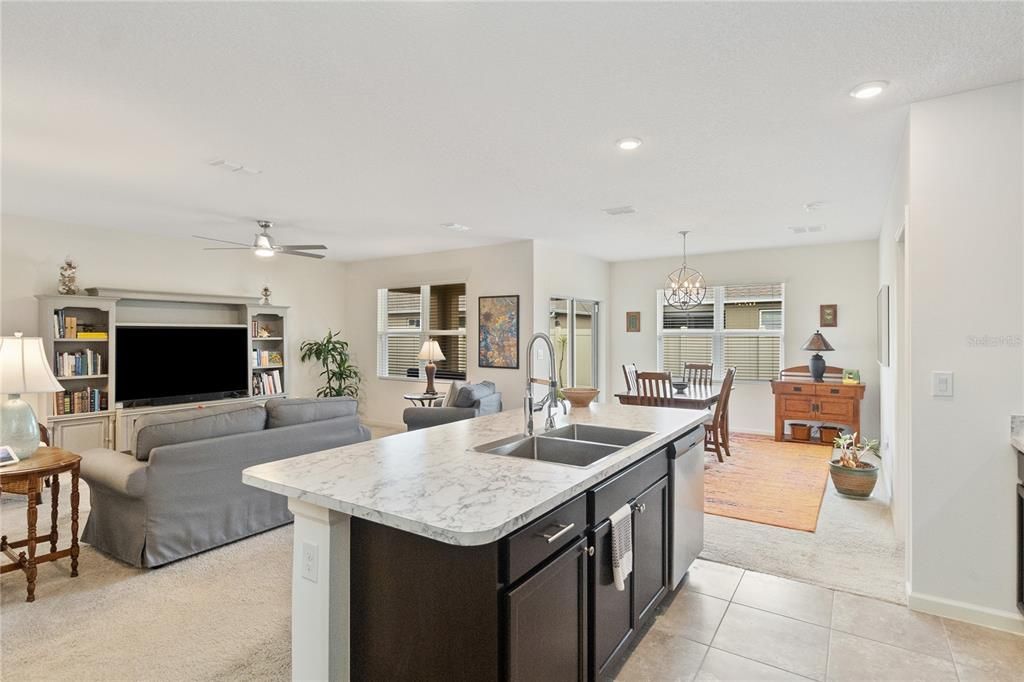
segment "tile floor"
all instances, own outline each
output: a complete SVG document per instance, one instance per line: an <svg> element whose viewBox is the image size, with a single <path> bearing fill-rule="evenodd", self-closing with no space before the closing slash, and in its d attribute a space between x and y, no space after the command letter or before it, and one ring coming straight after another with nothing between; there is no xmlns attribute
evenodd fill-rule
<svg viewBox="0 0 1024 682"><path fill-rule="evenodd" d="M904 606L698 559L679 593L665 606L618 674L619 682L695 680L817 680L866 682L870 680L992 682L1024 680L1024 637L915 612Z"/></svg>

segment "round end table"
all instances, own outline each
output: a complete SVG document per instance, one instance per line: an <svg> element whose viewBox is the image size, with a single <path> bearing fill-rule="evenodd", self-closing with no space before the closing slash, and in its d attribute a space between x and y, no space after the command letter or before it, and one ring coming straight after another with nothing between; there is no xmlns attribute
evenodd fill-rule
<svg viewBox="0 0 1024 682"><path fill-rule="evenodd" d="M403 395L403 398L410 401L415 405L424 406L432 406L435 402L444 400L447 394L443 393L437 393L433 394L423 393L409 393Z"/></svg>
<svg viewBox="0 0 1024 682"><path fill-rule="evenodd" d="M0 550L14 562L0 566L0 574L16 570L24 571L27 581L27 602L35 601L35 585L38 564L57 560L66 557L71 557L71 577L78 576L79 545L78 540L78 524L80 456L59 448L44 447L35 451L31 457L0 468L0 493L11 493L25 495L28 501L27 514L27 538L10 542L5 534L0 539ZM60 487L59 473L71 472L71 542L68 548L57 551L58 532L57 525ZM42 491L47 482L51 489L51 529L49 533L39 536L36 530L38 511ZM48 541L50 545L49 553L36 556L37 545ZM26 550L15 554L13 550L21 547Z"/></svg>

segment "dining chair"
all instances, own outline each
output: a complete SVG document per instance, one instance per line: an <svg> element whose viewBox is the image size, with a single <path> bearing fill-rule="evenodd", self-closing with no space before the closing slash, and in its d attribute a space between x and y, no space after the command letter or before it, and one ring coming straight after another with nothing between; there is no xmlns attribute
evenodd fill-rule
<svg viewBox="0 0 1024 682"><path fill-rule="evenodd" d="M671 406L674 394L674 388L671 382L671 374L667 372L638 372L636 376L638 387L638 404L648 406Z"/></svg>
<svg viewBox="0 0 1024 682"><path fill-rule="evenodd" d="M634 362L629 364L623 364L622 369L624 374L626 385L626 392L635 394L638 392L637 383L637 375L638 371Z"/></svg>
<svg viewBox="0 0 1024 682"><path fill-rule="evenodd" d="M728 411L733 381L736 371L736 367L729 367L726 372L721 388L721 396L715 405L713 418L711 422L705 424L705 451L715 453L720 463L724 461L723 450L726 456L731 456L728 441Z"/></svg>
<svg viewBox="0 0 1024 682"><path fill-rule="evenodd" d="M713 363L697 363L685 362L683 370L684 378L690 385L710 385L712 381L713 367Z"/></svg>

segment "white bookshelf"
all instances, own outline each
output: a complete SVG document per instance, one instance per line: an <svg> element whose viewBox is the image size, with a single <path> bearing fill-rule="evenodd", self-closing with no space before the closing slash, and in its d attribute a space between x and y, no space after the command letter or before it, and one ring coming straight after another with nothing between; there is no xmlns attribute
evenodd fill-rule
<svg viewBox="0 0 1024 682"><path fill-rule="evenodd" d="M263 398L284 396L287 390L286 369L287 308L278 306L264 305L249 305L247 311L250 330L250 391L252 396ZM277 379L276 385L281 390L272 390L269 379L271 375Z"/></svg>
<svg viewBox="0 0 1024 682"><path fill-rule="evenodd" d="M38 295L40 336L57 380L69 394L93 391L105 394L107 407L61 413L57 406L57 395L46 396L42 402L40 418L47 425L52 445L76 452L95 447L112 447L114 440L114 365L116 314L116 299L111 297ZM101 371L88 374L65 374L58 363L58 355L66 353L71 356L90 351L100 357ZM65 321L75 317L76 323L75 334L86 331L106 332L107 338L102 339L61 336L61 330L68 334L72 333L66 326L59 330L54 323L55 315L62 315ZM83 398L79 407L85 407Z"/></svg>

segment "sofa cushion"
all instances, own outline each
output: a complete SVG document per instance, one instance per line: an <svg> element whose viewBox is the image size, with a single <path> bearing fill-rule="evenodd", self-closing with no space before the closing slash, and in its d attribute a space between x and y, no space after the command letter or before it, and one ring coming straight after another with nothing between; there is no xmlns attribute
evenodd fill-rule
<svg viewBox="0 0 1024 682"><path fill-rule="evenodd" d="M479 400L495 393L496 387L494 383L486 381L476 384L466 384L460 388L456 397L454 404L455 407L474 407Z"/></svg>
<svg viewBox="0 0 1024 682"><path fill-rule="evenodd" d="M147 461L151 450L159 446L200 440L263 430L266 423L266 411L262 406L245 403L220 406L184 409L146 415L135 422L135 446L133 450L136 458L141 461Z"/></svg>
<svg viewBox="0 0 1024 682"><path fill-rule="evenodd" d="M294 425L356 415L358 403L355 399L348 397L331 397L312 399L282 398L271 399L266 402L267 418L267 428L273 428Z"/></svg>
<svg viewBox="0 0 1024 682"><path fill-rule="evenodd" d="M458 380L452 380L444 401L441 405L443 407L454 407L456 398L460 389L468 383L466 381Z"/></svg>

